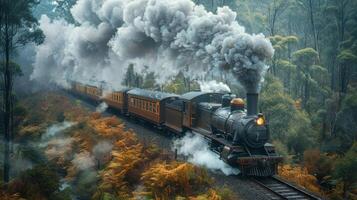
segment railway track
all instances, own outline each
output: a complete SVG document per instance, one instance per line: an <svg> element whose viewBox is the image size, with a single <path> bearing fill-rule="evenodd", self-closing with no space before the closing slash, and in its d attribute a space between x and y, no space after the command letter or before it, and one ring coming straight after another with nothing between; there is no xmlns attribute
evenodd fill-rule
<svg viewBox="0 0 357 200"><path fill-rule="evenodd" d="M268 192L269 192L274 195L266 195L271 197L271 199L277 199L275 200L281 199L296 200L322 200L322 198L310 193L281 179L275 176L273 177L266 177L262 178L258 177L252 178L253 181L262 187Z"/></svg>

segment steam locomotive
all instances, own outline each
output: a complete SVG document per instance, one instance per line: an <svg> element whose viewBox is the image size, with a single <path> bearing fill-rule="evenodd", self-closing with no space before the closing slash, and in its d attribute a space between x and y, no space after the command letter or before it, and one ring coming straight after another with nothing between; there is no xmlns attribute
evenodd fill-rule
<svg viewBox="0 0 357 200"><path fill-rule="evenodd" d="M232 166L237 167L243 175L250 176L271 176L277 174L277 166L282 161L282 157L277 154L273 145L268 143L269 135L269 128L263 114L257 112L258 94L254 93L248 93L246 97L247 104L246 109L243 100L231 94L214 93L194 91L179 95L141 89L136 88L132 89L123 89L118 91L104 92L102 88L94 86L82 84L78 82L72 82L71 87L71 91L75 94L99 103L103 101L107 103L109 107L118 110L123 114L144 120L150 123L159 129L181 135L188 131L201 135L206 138L209 142L211 150L217 153L221 159Z"/></svg>

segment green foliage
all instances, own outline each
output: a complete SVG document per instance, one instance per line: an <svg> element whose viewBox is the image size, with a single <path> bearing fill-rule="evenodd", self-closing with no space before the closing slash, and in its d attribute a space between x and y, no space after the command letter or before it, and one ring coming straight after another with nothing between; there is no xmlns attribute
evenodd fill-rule
<svg viewBox="0 0 357 200"><path fill-rule="evenodd" d="M20 65L19 65L16 63L12 61L10 61L9 68L11 71L12 76L23 76L23 73L21 69ZM5 62L1 62L0 65L0 73L3 75L5 68Z"/></svg>
<svg viewBox="0 0 357 200"><path fill-rule="evenodd" d="M289 151L287 147L287 145L283 144L283 142L279 140L273 140L272 143L274 145L275 149L279 155L281 155L284 159L284 163L290 163L291 161L290 157L289 156Z"/></svg>
<svg viewBox="0 0 357 200"><path fill-rule="evenodd" d="M312 48L304 48L306 49L301 49L293 53L292 55L294 59L294 61L297 65L301 65L304 67L308 67L312 65L317 61L318 57L318 52L317 52Z"/></svg>
<svg viewBox="0 0 357 200"><path fill-rule="evenodd" d="M40 197L49 199L59 193L60 181L59 177L55 171L53 171L53 166L43 165L38 165L31 169L26 171L21 175L19 180L12 185L14 192L17 192L28 199L39 199Z"/></svg>
<svg viewBox="0 0 357 200"><path fill-rule="evenodd" d="M311 145L314 138L314 133L313 133L310 120L306 114L300 110L295 107L295 102L289 95L284 92L284 88L280 81L275 78L269 75L266 80L266 85L262 88L260 108L264 111L269 122L270 127L271 131L271 135L273 140L278 140L285 144L288 144L289 149L296 153L300 154L304 153L302 152Z"/></svg>
<svg viewBox="0 0 357 200"><path fill-rule="evenodd" d="M70 11L70 10L74 4L75 4L77 0L54 0L55 4L54 12L55 12L56 17L65 19L68 22L74 24L75 22L75 21Z"/></svg>
<svg viewBox="0 0 357 200"><path fill-rule="evenodd" d="M171 93L181 94L185 92L186 92L184 78L182 74L180 74L177 76L167 84L164 87L164 91Z"/></svg>
<svg viewBox="0 0 357 200"><path fill-rule="evenodd" d="M42 30L38 29L37 19L33 16L32 9L40 2L36 0L22 0L20 1L0 1L0 7L4 8L4 12L2 16L7 16L9 20L8 23L8 27L12 29L11 34L9 38L13 44L18 45L25 45L26 43L33 42L37 44L41 44L44 40L44 36ZM1 21L4 23L6 21ZM3 39L6 40L6 38Z"/></svg>
<svg viewBox="0 0 357 200"><path fill-rule="evenodd" d="M341 141L341 150L345 151L346 150L348 149L357 138L357 89L354 89L348 94L342 102L342 106L340 111L337 114L336 123L337 131L337 135L338 137Z"/></svg>
<svg viewBox="0 0 357 200"><path fill-rule="evenodd" d="M56 117L58 122L62 122L66 119L65 118L64 112L59 112Z"/></svg>
<svg viewBox="0 0 357 200"><path fill-rule="evenodd" d="M151 89L155 89L157 87L156 82L155 78L156 79L154 72L149 72L151 73L146 74L142 87L144 88Z"/></svg>
<svg viewBox="0 0 357 200"><path fill-rule="evenodd" d="M291 70L295 70L296 69L296 65L295 65L289 61L287 60L280 59L277 63L280 68L285 71Z"/></svg>
<svg viewBox="0 0 357 200"><path fill-rule="evenodd" d="M132 64L130 64L127 69L124 80L123 79L123 84L128 87L139 87L141 86L143 81L143 77L139 74L135 72L134 65Z"/></svg>
<svg viewBox="0 0 357 200"><path fill-rule="evenodd" d="M340 63L347 64L357 63L357 56L349 49L345 50L343 50L337 57Z"/></svg>
<svg viewBox="0 0 357 200"><path fill-rule="evenodd" d="M344 193L345 193L352 189L352 188L357 185L353 185L357 183L357 143L355 143L346 154L345 156L337 161L335 170L334 177L340 181L342 181L344 185Z"/></svg>
<svg viewBox="0 0 357 200"><path fill-rule="evenodd" d="M75 183L76 185L76 189L75 193L82 199L90 199L92 195L96 190L97 188L97 184L95 183L99 180L98 173L97 175L96 171L92 171L88 170L90 171L84 171L79 174Z"/></svg>
<svg viewBox="0 0 357 200"><path fill-rule="evenodd" d="M287 49L288 45L295 44L299 41L297 37L295 36L286 36L276 35L268 38L270 39L270 40L273 45L273 47L276 51L280 51L285 50Z"/></svg>

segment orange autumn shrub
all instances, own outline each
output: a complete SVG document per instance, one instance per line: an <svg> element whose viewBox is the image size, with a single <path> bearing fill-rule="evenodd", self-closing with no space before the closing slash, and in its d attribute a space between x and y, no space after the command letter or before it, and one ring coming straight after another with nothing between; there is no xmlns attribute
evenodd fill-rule
<svg viewBox="0 0 357 200"><path fill-rule="evenodd" d="M120 120L114 116L110 117L97 118L96 114L93 114L88 122L89 126L90 126L100 135L104 137L109 137L109 138L117 136L119 136L124 132L124 124L120 122Z"/></svg>
<svg viewBox="0 0 357 200"><path fill-rule="evenodd" d="M147 191L150 192L152 197L156 199L170 199L178 195L189 196L198 190L203 186L209 186L210 180L207 176L206 172L202 169L188 163L174 162L168 163L159 163L155 164L144 172L141 178Z"/></svg>
<svg viewBox="0 0 357 200"><path fill-rule="evenodd" d="M303 155L304 161L304 166L308 171L311 174L315 174L318 170L318 164L321 156L320 155L320 150L316 149L308 149L310 150L306 150Z"/></svg>
<svg viewBox="0 0 357 200"><path fill-rule="evenodd" d="M121 138L114 143L113 149L111 153L112 159L108 164L104 170L100 173L101 182L98 188L98 191L94 194L93 199L101 199L104 194L113 194L116 196L127 199L133 196L130 189L131 185L139 180L139 175L141 172L141 168L146 160L145 156L145 152L143 146L139 142L135 134L129 131L125 131L123 132L119 132L117 137Z"/></svg>
<svg viewBox="0 0 357 200"><path fill-rule="evenodd" d="M43 126L35 125L29 125L22 127L19 131L18 136L23 137L31 136L32 137L38 137L42 134L45 129Z"/></svg>
<svg viewBox="0 0 357 200"><path fill-rule="evenodd" d="M287 165L282 165L284 166L279 166L279 175L283 178L292 182L300 186L316 193L321 194L321 190L317 182L317 181L316 177L308 173L308 172L307 168L303 167Z"/></svg>
<svg viewBox="0 0 357 200"><path fill-rule="evenodd" d="M313 175L317 178L319 182L324 182L328 181L333 173L335 164L338 157L336 154L332 154L322 153L317 149L316 149L305 150L304 155L303 166L308 170L309 174Z"/></svg>
<svg viewBox="0 0 357 200"><path fill-rule="evenodd" d="M3 200L26 200L22 198L21 198L19 194L8 194L8 193L4 191L0 191L0 199Z"/></svg>
<svg viewBox="0 0 357 200"><path fill-rule="evenodd" d="M196 197L188 197L189 200L224 200L217 192L217 191L213 189L209 189L206 194L200 195Z"/></svg>
<svg viewBox="0 0 357 200"><path fill-rule="evenodd" d="M78 149L82 150L91 151L96 142L95 137L88 133L91 131L87 130L81 130L79 131L75 131L72 136L71 138L73 139L77 148Z"/></svg>

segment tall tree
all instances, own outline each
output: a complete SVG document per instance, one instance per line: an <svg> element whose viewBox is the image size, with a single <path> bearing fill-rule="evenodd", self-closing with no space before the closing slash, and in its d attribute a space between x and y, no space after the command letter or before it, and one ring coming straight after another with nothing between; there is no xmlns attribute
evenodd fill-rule
<svg viewBox="0 0 357 200"><path fill-rule="evenodd" d="M41 43L44 38L41 30L38 29L36 19L32 13L32 8L39 2L35 0L19 0L15 1L9 0L0 0L0 25L1 53L5 61L3 72L3 80L2 91L3 103L2 107L4 138L4 182L7 183L10 179L9 175L10 167L10 146L11 130L12 108L13 102L12 104L13 70L10 60L15 50L19 47L29 42Z"/></svg>
<svg viewBox="0 0 357 200"><path fill-rule="evenodd" d="M347 24L351 16L355 11L352 7L352 6L354 2L350 0L336 0L332 3L335 8L335 12L334 13L336 21L337 27L339 45L337 54L340 54L339 57L340 57L338 65L339 98L339 104L341 104L342 100L342 99L347 91L346 82L346 75L348 72L348 67L346 67L346 63L345 60L347 59L342 59L343 61L341 62L341 57L346 57L346 52L343 52L343 45L346 39L346 36ZM341 55L342 52L345 55Z"/></svg>
<svg viewBox="0 0 357 200"><path fill-rule="evenodd" d="M297 51L293 53L294 62L298 68L298 70L302 73L304 82L303 91L303 96L302 94L303 100L303 107L306 108L307 103L310 97L310 85L312 77L311 76L311 72L313 67L317 60L318 56L318 54L314 49L310 48L306 48Z"/></svg>
<svg viewBox="0 0 357 200"><path fill-rule="evenodd" d="M343 158L339 159L336 164L335 174L334 175L337 180L342 182L343 198L346 199L352 199L350 195L349 197L349 192L353 189L352 186L357 183L357 143L355 143L346 154Z"/></svg>
<svg viewBox="0 0 357 200"><path fill-rule="evenodd" d="M72 23L73 23L74 25L75 21L70 11L73 6L76 2L78 0L55 0L54 2L55 6L55 10L54 10L58 17L65 19L67 22Z"/></svg>
<svg viewBox="0 0 357 200"><path fill-rule="evenodd" d="M283 0L273 0L268 6L268 28L271 36L274 36L276 33L276 23L281 14L284 12L288 5L287 1Z"/></svg>

